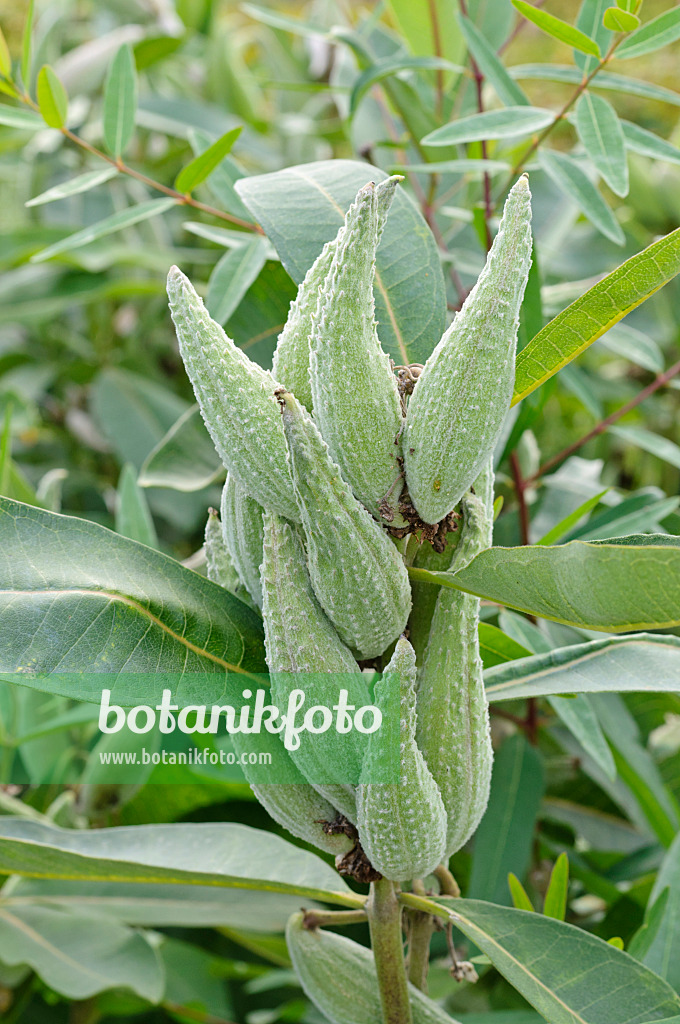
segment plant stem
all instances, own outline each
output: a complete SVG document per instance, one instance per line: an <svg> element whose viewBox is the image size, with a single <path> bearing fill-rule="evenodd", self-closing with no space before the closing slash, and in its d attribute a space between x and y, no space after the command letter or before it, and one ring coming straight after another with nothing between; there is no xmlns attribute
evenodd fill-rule
<svg viewBox="0 0 680 1024"><path fill-rule="evenodd" d="M366 922L367 918L365 909L361 908L356 910L337 911L321 910L304 911L304 921L305 927L312 929L329 926L343 926Z"/></svg>
<svg viewBox="0 0 680 1024"><path fill-rule="evenodd" d="M434 927L434 919L431 915L418 911L410 911L409 915L410 923L408 953L408 980L416 987L423 992L427 992L427 978L429 965L430 943Z"/></svg>
<svg viewBox="0 0 680 1024"><path fill-rule="evenodd" d="M451 896L457 898L461 895L460 889L454 877L446 865L443 863L436 867L433 873L438 880L441 894Z"/></svg>
<svg viewBox="0 0 680 1024"><path fill-rule="evenodd" d="M393 883L384 878L371 884L371 891L367 907L372 947L375 959L384 1024L412 1024L407 978L404 960L401 921L401 911Z"/></svg>

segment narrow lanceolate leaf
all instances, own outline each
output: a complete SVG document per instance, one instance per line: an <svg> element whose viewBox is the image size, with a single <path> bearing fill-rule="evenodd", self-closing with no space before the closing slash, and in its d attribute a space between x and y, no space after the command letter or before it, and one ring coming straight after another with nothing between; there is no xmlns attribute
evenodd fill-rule
<svg viewBox="0 0 680 1024"><path fill-rule="evenodd" d="M44 128L45 122L41 116L29 110L23 110L19 108L0 106L0 124L10 127L25 130L36 131Z"/></svg>
<svg viewBox="0 0 680 1024"><path fill-rule="evenodd" d="M56 255L76 249L100 238L107 236L125 228L162 214L176 204L173 198L165 198L148 200L112 215L81 230L40 251L30 259L34 263L42 262Z"/></svg>
<svg viewBox="0 0 680 1024"><path fill-rule="evenodd" d="M680 270L680 227L624 263L596 284L545 326L518 355L517 361L513 405L523 399L581 353L591 344L674 277Z"/></svg>
<svg viewBox="0 0 680 1024"><path fill-rule="evenodd" d="M116 532L125 537L154 548L158 547L158 541L152 517L144 494L138 485L136 472L133 465L128 463L123 467L118 486L115 514Z"/></svg>
<svg viewBox="0 0 680 1024"><path fill-rule="evenodd" d="M527 177L523 175L509 194L499 230L477 284L424 367L409 402L403 440L406 481L410 497L420 516L428 523L437 523L451 511L485 466L498 440L512 397L519 312L531 262L532 243L530 194Z"/></svg>
<svg viewBox="0 0 680 1024"><path fill-rule="evenodd" d="M559 188L572 198L583 213L599 231L616 244L624 244L624 234L614 215L599 191L582 168L577 160L569 155L552 150L540 149L539 154L539 161L543 169Z"/></svg>
<svg viewBox="0 0 680 1024"><path fill-rule="evenodd" d="M436 572L413 568L409 572L412 578L454 587L525 612L563 623L608 632L669 628L680 624L680 545L676 543L655 543L654 537L637 537L611 541L587 543L576 541L554 547L495 548L481 553L467 566L456 573Z"/></svg>
<svg viewBox="0 0 680 1024"><path fill-rule="evenodd" d="M646 1024L680 1013L680 998L666 982L627 954L584 930L561 921L475 900L426 898L404 893L399 899L404 905L438 915L450 921L485 953L499 972L552 1024Z"/></svg>
<svg viewBox="0 0 680 1024"><path fill-rule="evenodd" d="M680 149L654 133L631 122L622 120L621 124L623 131L626 148L651 158L665 160L672 163L680 164Z"/></svg>
<svg viewBox="0 0 680 1024"><path fill-rule="evenodd" d="M523 106L509 106L503 109L466 116L441 127L427 135L420 141L427 146L445 146L479 140L514 138L532 133L546 127L553 122L555 115L551 110L521 105Z"/></svg>
<svg viewBox="0 0 680 1024"><path fill-rule="evenodd" d="M117 701L127 705L159 703L166 675L175 675L179 691L184 674L199 673L205 680L205 701L224 695L225 671L256 674L265 670L259 616L212 583L166 556L86 521L44 511L6 499L0 499L0 673L16 674L21 684L99 703L104 679L118 680L130 673ZM114 651L109 643L113 632L118 638Z"/></svg>
<svg viewBox="0 0 680 1024"><path fill-rule="evenodd" d="M360 786L357 791L357 824L360 842L373 867L386 877L398 881L424 877L434 870L446 854L447 814L439 788L416 742L416 673L415 652L407 639L401 637L381 680L375 686L374 697L386 723L394 692L399 693L400 719L398 736L387 737L374 733L368 742ZM389 745L398 743L398 780L393 783L373 783L369 781L375 764L390 756Z"/></svg>
<svg viewBox="0 0 680 1024"><path fill-rule="evenodd" d="M670 635L638 633L632 636L614 637L566 647L491 667L485 671L485 683L488 699L494 702L565 693L661 691L680 692L680 638Z"/></svg>
<svg viewBox="0 0 680 1024"><path fill-rule="evenodd" d="M206 301L206 306L212 318L221 325L225 324L236 310L248 289L258 277L266 261L268 244L265 238L255 236L243 245L228 251L221 257L211 274Z"/></svg>
<svg viewBox="0 0 680 1024"><path fill-rule="evenodd" d="M668 894L667 902L659 925L654 934L646 944L646 949L640 958L649 968L665 978L676 990L680 990L680 835L676 837L665 856L649 898L649 907L653 907L666 890Z"/></svg>
<svg viewBox="0 0 680 1024"><path fill-rule="evenodd" d="M680 38L680 8L675 6L671 9L661 14L635 31L617 48L616 57L623 59L637 57L654 51L672 43Z"/></svg>
<svg viewBox="0 0 680 1024"><path fill-rule="evenodd" d="M547 34L569 45L585 54L591 55L599 58L601 56L599 47L596 42L580 30L542 9L536 7L523 0L512 0L513 5L521 14Z"/></svg>
<svg viewBox="0 0 680 1024"><path fill-rule="evenodd" d="M312 586L319 602L345 644L361 658L371 658L380 654L403 632L411 606L411 595L407 572L401 557L389 536L354 497L328 453L327 447L315 425L289 392L280 392L279 396L298 506L306 538L308 565Z"/></svg>
<svg viewBox="0 0 680 1024"><path fill-rule="evenodd" d="M529 105L529 101L525 93L509 75L493 48L471 19L463 15L459 15L459 23L468 45L469 50L482 74L491 84L502 102L509 106L516 106Z"/></svg>
<svg viewBox="0 0 680 1024"><path fill-rule="evenodd" d="M64 183L54 186L24 204L28 207L41 205L88 191L110 180L119 173L118 169L112 166L108 166L98 170L84 173Z"/></svg>
<svg viewBox="0 0 680 1024"><path fill-rule="evenodd" d="M105 143L110 153L118 159L123 155L134 133L137 104L137 81L135 64L132 48L126 43L117 52L110 67L105 86L103 116L103 131Z"/></svg>
<svg viewBox="0 0 680 1024"><path fill-rule="evenodd" d="M603 21L604 26L608 29L615 32L630 32L639 27L640 23L639 17L631 12L623 10L617 7L608 7L604 14Z"/></svg>
<svg viewBox="0 0 680 1024"><path fill-rule="evenodd" d="M619 425L609 428L609 433L613 434L626 442L636 446L652 454L677 468L680 468L680 446L674 442L642 427Z"/></svg>
<svg viewBox="0 0 680 1024"><path fill-rule="evenodd" d="M48 65L44 65L38 75L36 88L38 103L42 116L49 127L61 128L65 125L68 108L68 98L65 88L52 68Z"/></svg>
<svg viewBox="0 0 680 1024"><path fill-rule="evenodd" d="M543 911L544 915L564 922L566 914L569 874L569 861L566 853L562 853L557 859L552 870L548 887L545 897Z"/></svg>
<svg viewBox="0 0 680 1024"><path fill-rule="evenodd" d="M310 342L310 378L315 420L333 458L354 494L375 517L400 526L407 525L397 512L404 478L398 460L400 449L398 441L402 425L402 409L395 376L378 338L374 317L373 284L376 252L381 229L378 213L379 198L374 184L370 183L358 193L355 203L350 208L326 278L320 288L317 312L312 316ZM380 200L388 210L398 179L387 179L391 187L381 193Z"/></svg>
<svg viewBox="0 0 680 1024"><path fill-rule="evenodd" d="M175 181L175 190L184 193L190 193L209 177L222 161L231 151L242 130L242 126L238 126L224 134L180 171Z"/></svg>
<svg viewBox="0 0 680 1024"><path fill-rule="evenodd" d="M225 466L240 485L264 507L274 509L293 521L300 521L287 459L286 445L281 418L274 394L277 385L272 375L250 360L226 335L219 324L212 320L188 279L174 266L168 276L168 295L184 364L192 383L207 427Z"/></svg>
<svg viewBox="0 0 680 1024"><path fill-rule="evenodd" d="M334 870L314 854L303 850L270 833L239 824L174 824L111 828L89 831L79 831L18 819L3 818L0 822L0 871L29 877L54 878L108 882L154 882L287 892L351 906L361 905L365 898L352 893Z"/></svg>
<svg viewBox="0 0 680 1024"><path fill-rule="evenodd" d="M11 57L4 34L0 28L0 73L6 78L11 78L12 72L12 62Z"/></svg>
<svg viewBox="0 0 680 1024"><path fill-rule="evenodd" d="M203 489L223 476L224 470L211 439L202 420L199 407L195 404L185 411L150 452L141 467L138 478L139 485L143 487L162 487L184 492L193 492Z"/></svg>
<svg viewBox="0 0 680 1024"><path fill-rule="evenodd" d="M576 126L581 141L588 155L606 183L619 196L627 195L629 186L627 160L624 134L616 112L609 102L598 95L586 92L581 96L576 109Z"/></svg>
<svg viewBox="0 0 680 1024"><path fill-rule="evenodd" d="M606 90L657 100L676 106L680 106L680 92L652 84L643 80L608 72L599 72L592 83L591 88ZM578 68L567 66L541 63L537 64L516 65L509 69L509 74L518 79L533 79L553 81L577 85L582 81L582 71Z"/></svg>

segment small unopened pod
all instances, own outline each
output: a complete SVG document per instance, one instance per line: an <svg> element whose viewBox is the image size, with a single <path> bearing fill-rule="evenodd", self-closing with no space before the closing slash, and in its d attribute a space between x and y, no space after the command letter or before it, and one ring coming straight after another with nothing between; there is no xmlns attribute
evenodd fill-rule
<svg viewBox="0 0 680 1024"><path fill-rule="evenodd" d="M456 317L425 364L409 402L403 440L406 480L411 501L424 521L433 524L443 520L471 486L495 448L512 399L519 314L531 262L532 245L530 192L527 177L523 175L508 195L499 229L480 277Z"/></svg>
<svg viewBox="0 0 680 1024"><path fill-rule="evenodd" d="M403 472L398 460L401 454L402 407L396 379L388 357L381 347L376 328L373 285L376 271L375 260L384 217L391 202L398 179L392 178L384 182L380 194L372 182L361 189L346 216L344 230L337 244L329 271L320 289L318 308L311 322L310 347L310 376L315 420L334 460L356 496L376 518L400 526L406 525L397 508L403 485Z"/></svg>
<svg viewBox="0 0 680 1024"><path fill-rule="evenodd" d="M289 920L286 929L286 941L295 972L307 997L331 1024L384 1024L374 958L370 949L342 935L319 928L311 929L305 926L305 914L296 912ZM451 1016L414 986L408 985L413 1024L455 1024Z"/></svg>
<svg viewBox="0 0 680 1024"><path fill-rule="evenodd" d="M327 446L315 425L290 392L278 391L294 486L305 536L309 574L316 597L344 643L361 659L371 658L383 653L405 627L411 604L409 579L403 560L389 536L357 500L329 455Z"/></svg>
<svg viewBox="0 0 680 1024"><path fill-rule="evenodd" d="M480 601L477 597L443 586L439 591L417 684L417 742L441 793L447 817L446 858L463 846L477 829L488 803L493 757L489 725L488 703L485 693L478 635ZM491 545L493 506L493 473L490 462L461 502L463 519L460 538L449 570L459 571L477 554Z"/></svg>
<svg viewBox="0 0 680 1024"><path fill-rule="evenodd" d="M234 565L250 596L259 608L262 604L262 595L260 574L263 552L263 507L239 485L230 473L222 491L221 510L221 519L224 542Z"/></svg>
<svg viewBox="0 0 680 1024"><path fill-rule="evenodd" d="M308 575L304 547L298 529L274 513L266 513L264 519L264 551L261 571L266 652L274 703L285 713L293 691L304 691L305 705L300 711L300 719L312 707L322 705L332 710L343 688L348 694L348 704L357 709L371 704L369 692L362 673L350 651L339 637L317 601ZM300 734L298 748L291 751L291 757L306 779L352 822L356 820L355 785L359 778L365 745L365 737L353 728L345 733L338 732L334 726L317 734L307 731Z"/></svg>
<svg viewBox="0 0 680 1024"><path fill-rule="evenodd" d="M414 651L408 640L401 638L381 680L375 686L374 699L383 713L383 730L370 735L360 784L357 791L357 825L361 846L374 868L390 880L400 881L423 877L432 872L443 859L447 829L446 814L441 793L416 743L416 664ZM398 783L366 782L397 753L389 748L398 743ZM394 713L397 694L399 703L399 733L390 734L389 719Z"/></svg>
<svg viewBox="0 0 680 1024"><path fill-rule="evenodd" d="M251 361L210 317L202 301L185 275L174 265L168 274L167 287L171 313L176 329L181 355L208 430L225 467L238 483L264 507L272 509L294 521L300 521L286 458L286 445L274 394L277 385L272 375Z"/></svg>

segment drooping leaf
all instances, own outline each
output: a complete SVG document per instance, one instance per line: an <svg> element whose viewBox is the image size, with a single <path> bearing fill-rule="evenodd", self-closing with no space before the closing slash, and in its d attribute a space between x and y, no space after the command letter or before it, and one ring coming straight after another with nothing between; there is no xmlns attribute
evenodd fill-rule
<svg viewBox="0 0 680 1024"><path fill-rule="evenodd" d="M547 109L523 105L506 107L499 110L493 110L460 118L435 130L421 139L421 144L427 146L445 146L474 141L513 138L527 135L546 127L553 122L555 116L553 112Z"/></svg>
<svg viewBox="0 0 680 1024"><path fill-rule="evenodd" d="M45 128L45 121L41 116L29 110L24 110L17 108L0 105L0 124L10 127L25 130L36 131Z"/></svg>
<svg viewBox="0 0 680 1024"><path fill-rule="evenodd" d="M355 114L363 98L373 85L403 71L431 71L435 70L462 73L466 69L445 59L434 57L410 57L402 56L378 61L370 66L357 77L350 94L349 113L351 117Z"/></svg>
<svg viewBox="0 0 680 1024"><path fill-rule="evenodd" d="M596 284L545 326L518 355L513 405L520 401L584 351L588 346L669 281L680 271L680 227L628 260Z"/></svg>
<svg viewBox="0 0 680 1024"><path fill-rule="evenodd" d="M590 88L619 92L668 103L675 106L680 106L680 93L646 81L610 72L599 72L591 84ZM535 79L553 81L577 85L583 80L581 69L568 66L549 64L535 64L515 65L507 70L514 79Z"/></svg>
<svg viewBox="0 0 680 1024"><path fill-rule="evenodd" d="M523 0L512 0L513 6L526 18L547 34L563 42L584 53L598 58L601 56L599 47L595 41L579 29L560 19L540 8L535 7Z"/></svg>
<svg viewBox="0 0 680 1024"><path fill-rule="evenodd" d="M269 244L265 238L256 236L243 245L227 251L220 259L211 274L206 301L206 306L212 318L222 325L230 319L246 293L258 276L266 261Z"/></svg>
<svg viewBox="0 0 680 1024"><path fill-rule="evenodd" d="M544 535L537 543L542 546L549 546L555 543L570 532L579 522L579 521L597 506L608 491L608 488L587 499L572 512L561 520Z"/></svg>
<svg viewBox="0 0 680 1024"><path fill-rule="evenodd" d="M124 44L117 52L110 67L105 86L103 114L103 131L105 143L110 153L118 159L123 155L134 133L137 104L137 78L133 52L130 44Z"/></svg>
<svg viewBox="0 0 680 1024"><path fill-rule="evenodd" d="M31 258L31 262L36 263L42 262L62 253L78 248L98 239L114 233L120 230L162 214L175 205L176 200L170 197L147 200L132 207L118 212L67 237L40 251Z"/></svg>
<svg viewBox="0 0 680 1024"><path fill-rule="evenodd" d="M639 126L632 122L622 120L621 124L623 131L626 148L651 158L664 160L676 164L680 164L680 150L669 142L650 131Z"/></svg>
<svg viewBox="0 0 680 1024"><path fill-rule="evenodd" d="M625 39L621 45L617 48L616 55L618 59L626 59L640 56L657 50L676 41L680 38L680 7L674 6L673 8L659 15L651 21L644 24Z"/></svg>
<svg viewBox="0 0 680 1024"><path fill-rule="evenodd" d="M616 244L624 244L624 234L613 213L596 187L582 168L578 160L568 154L552 150L540 149L538 156L541 167L562 191L572 198L583 213L599 231Z"/></svg>
<svg viewBox="0 0 680 1024"><path fill-rule="evenodd" d="M579 99L576 109L576 124L579 137L588 155L606 183L619 196L627 195L629 186L627 160L624 134L616 112L609 102L602 97L586 91Z"/></svg>
<svg viewBox="0 0 680 1024"><path fill-rule="evenodd" d="M568 699L558 696L551 696L547 698L550 705L564 724L583 748L609 779L615 779L617 774L615 759L604 735L594 709L587 694L570 695Z"/></svg>
<svg viewBox="0 0 680 1024"><path fill-rule="evenodd" d="M116 526L116 532L122 536L153 548L158 548L158 541L152 517L145 497L138 484L135 468L128 462L121 472L118 486L115 518Z"/></svg>
<svg viewBox="0 0 680 1024"><path fill-rule="evenodd" d="M444 283L436 244L420 213L402 188L397 190L377 255L375 294L378 331L384 349L400 364L425 360L441 337L446 321ZM285 268L295 282L299 283L328 240L334 238L357 191L370 180L381 181L386 175L377 168L354 161L333 160L292 167L274 173L241 179L236 184L236 191L274 244Z"/></svg>
<svg viewBox="0 0 680 1024"><path fill-rule="evenodd" d="M680 468L680 447L672 441L644 428L635 426L623 426L617 425L609 428L609 433L656 456L671 465Z"/></svg>
<svg viewBox="0 0 680 1024"><path fill-rule="evenodd" d="M659 691L680 692L680 638L669 635L639 633L633 636L614 637L575 645L492 667L485 671L485 685L489 701L511 700L565 693L577 693Z"/></svg>
<svg viewBox="0 0 680 1024"><path fill-rule="evenodd" d="M195 158L179 172L175 181L175 190L185 193L190 193L210 176L223 160L231 151L242 130L241 125L225 133Z"/></svg>
<svg viewBox="0 0 680 1024"><path fill-rule="evenodd" d="M118 168L111 166L107 166L98 170L87 172L59 185L54 186L25 203L26 207L32 207L55 201L88 191L110 180L119 174Z"/></svg>
<svg viewBox="0 0 680 1024"><path fill-rule="evenodd" d="M62 83L52 68L48 65L44 65L38 75L36 89L39 108L45 122L51 128L61 128L65 125L68 108L68 99L66 91Z"/></svg>
<svg viewBox="0 0 680 1024"><path fill-rule="evenodd" d="M145 460L139 472L138 482L141 487L161 487L186 492L200 491L223 476L224 470L196 404L185 411L162 439L155 446Z"/></svg>
<svg viewBox="0 0 680 1024"><path fill-rule="evenodd" d="M0 871L31 877L71 879L85 881L161 883L252 889L293 894L351 906L361 906L366 898L351 892L335 870L314 854L303 850L273 834L236 823L194 823L110 828L90 831L68 830L20 819L0 818Z"/></svg>
<svg viewBox="0 0 680 1024"><path fill-rule="evenodd" d="M529 100L524 92L510 76L493 48L471 19L463 15L459 15L459 22L468 45L468 48L480 71L493 87L501 102L509 106L516 106L529 105Z"/></svg>

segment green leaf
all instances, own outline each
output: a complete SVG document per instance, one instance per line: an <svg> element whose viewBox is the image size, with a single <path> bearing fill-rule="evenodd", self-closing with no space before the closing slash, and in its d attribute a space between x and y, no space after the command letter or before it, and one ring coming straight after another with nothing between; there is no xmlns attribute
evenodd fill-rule
<svg viewBox="0 0 680 1024"><path fill-rule="evenodd" d="M485 953L499 972L552 1024L641 1024L680 1012L680 998L667 983L631 957L588 932L569 924L546 917L475 900L418 897L404 892L399 899L404 905L438 915L450 921Z"/></svg>
<svg viewBox="0 0 680 1024"><path fill-rule="evenodd" d="M290 893L348 906L361 906L366 898L351 891L332 867L316 856L271 833L234 823L195 823L109 828L89 831L67 830L25 820L0 818L0 870L6 873L43 878L62 878L85 881L188 884Z"/></svg>
<svg viewBox="0 0 680 1024"><path fill-rule="evenodd" d="M619 223L594 184L583 170L579 161L567 154L552 150L540 149L538 156L541 167L561 190L573 199L579 208L597 229L609 239L619 245L623 244L625 238Z"/></svg>
<svg viewBox="0 0 680 1024"><path fill-rule="evenodd" d="M12 75L12 60L6 40L1 28L0 29L0 73L8 79L11 79Z"/></svg>
<svg viewBox="0 0 680 1024"><path fill-rule="evenodd" d="M534 912L534 908L522 884L515 874L511 872L508 875L508 884L514 908L520 910L524 910L530 912Z"/></svg>
<svg viewBox="0 0 680 1024"><path fill-rule="evenodd" d="M512 0L513 5L521 14L547 34L586 54L599 58L601 56L599 47L595 41L576 28L543 10L535 7L523 0Z"/></svg>
<svg viewBox="0 0 680 1024"><path fill-rule="evenodd" d="M607 53L612 40L612 33L603 26L603 17L607 4L611 0L581 0L578 15L575 26L598 44L601 53ZM575 49L573 55L577 66L583 74L590 75L598 65L598 60L594 57L583 53Z"/></svg>
<svg viewBox="0 0 680 1024"><path fill-rule="evenodd" d="M651 158L665 160L672 163L680 164L680 149L654 133L631 122L622 120L621 124L623 131L626 148Z"/></svg>
<svg viewBox="0 0 680 1024"><path fill-rule="evenodd" d="M44 65L39 72L37 80L37 97L40 110L44 120L49 127L56 128L63 128L66 121L68 109L68 98L65 88L52 68L48 65Z"/></svg>
<svg viewBox="0 0 680 1024"><path fill-rule="evenodd" d="M524 136L535 132L552 124L555 118L554 113L547 109L521 105L523 106L509 106L502 109L489 111L464 117L438 128L421 139L422 144L428 146L442 146L482 140L496 140Z"/></svg>
<svg viewBox="0 0 680 1024"><path fill-rule="evenodd" d="M480 651L485 668L502 663L531 655L531 651L496 627L482 621L479 625L479 635Z"/></svg>
<svg viewBox="0 0 680 1024"><path fill-rule="evenodd" d="M634 426L614 426L609 428L609 432L617 437L654 455L671 465L680 468L680 447L670 440L643 428Z"/></svg>
<svg viewBox="0 0 680 1024"><path fill-rule="evenodd" d="M680 692L680 638L668 635L639 633L633 636L614 637L575 645L487 669L484 675L488 700L495 702L564 693L631 692Z"/></svg>
<svg viewBox="0 0 680 1024"><path fill-rule="evenodd" d="M93 523L36 509L7 499L0 499L0 631L3 637L0 673L13 674L24 685L98 703L102 687L118 673L130 673L120 698L132 704L157 704L171 673L180 688L184 673L199 674L205 694L222 694L226 686L247 674L265 671L259 617L223 589L162 554L120 536ZM111 645L112 630L117 644Z"/></svg>
<svg viewBox="0 0 680 1024"><path fill-rule="evenodd" d="M45 125L44 119L35 113L17 108L0 105L0 124L9 127L33 131L44 129Z"/></svg>
<svg viewBox="0 0 680 1024"><path fill-rule="evenodd" d="M664 366L664 357L660 345L646 334L625 323L620 323L599 339L602 347L615 354L621 356L639 366L655 374L663 372Z"/></svg>
<svg viewBox="0 0 680 1024"><path fill-rule="evenodd" d="M442 58L432 57L410 57L403 56L387 58L379 61L369 67L359 75L354 84L350 95L349 116L353 117L362 99L374 84L402 71L428 71L432 70L464 72L465 68Z"/></svg>
<svg viewBox="0 0 680 1024"><path fill-rule="evenodd" d="M411 52L417 56L427 56L442 57L454 62L459 62L464 58L465 47L456 18L455 6L445 0L428 0L427 4L421 5L410 0L388 0L389 7Z"/></svg>
<svg viewBox="0 0 680 1024"><path fill-rule="evenodd" d="M516 106L529 105L529 101L525 93L510 76L493 48L471 19L461 14L458 19L468 45L468 48L480 71L493 87L501 102L509 106Z"/></svg>
<svg viewBox="0 0 680 1024"><path fill-rule="evenodd" d="M603 21L603 25L608 29L615 32L630 32L636 29L640 24L640 19L634 14L616 7L608 7L604 14Z"/></svg>
<svg viewBox="0 0 680 1024"><path fill-rule="evenodd" d="M559 856L554 864L544 902L543 915L563 922L566 916L569 874L569 863L567 854L563 852Z"/></svg>
<svg viewBox="0 0 680 1024"><path fill-rule="evenodd" d="M530 614L571 625L607 632L669 628L680 625L680 548L677 537L670 544L656 544L653 538L635 537L632 543L574 541L555 547L495 547L482 552L457 573L431 571L415 568L408 570L411 578L458 589Z"/></svg>
<svg viewBox="0 0 680 1024"><path fill-rule="evenodd" d="M579 694L566 699L559 696L548 696L548 702L563 723L586 752L601 769L609 779L614 780L617 774L614 756L604 736L594 709L587 695Z"/></svg>
<svg viewBox="0 0 680 1024"><path fill-rule="evenodd" d="M32 49L32 37L35 0L29 0L25 23L23 32L22 41L21 76L24 87L27 91L30 87L30 80Z"/></svg>
<svg viewBox="0 0 680 1024"><path fill-rule="evenodd" d="M198 405L194 405L187 409L148 455L139 472L138 482L141 487L162 487L184 492L200 491L224 476L224 469L201 417Z"/></svg>
<svg viewBox="0 0 680 1024"><path fill-rule="evenodd" d="M640 56L657 50L680 39L680 7L676 6L671 9L659 15L651 21L643 25L625 39L616 52L616 57L621 60Z"/></svg>
<svg viewBox="0 0 680 1024"><path fill-rule="evenodd" d="M608 493L609 488L607 488L586 500L573 511L559 522L540 539L537 544L543 546L550 546L567 534L575 527L578 522L600 503L604 495Z"/></svg>
<svg viewBox="0 0 680 1024"><path fill-rule="evenodd" d="M25 203L25 207L32 207L55 201L88 191L114 178L119 172L117 168L112 166L107 166L98 170L84 173L64 183L54 186Z"/></svg>
<svg viewBox="0 0 680 1024"><path fill-rule="evenodd" d="M545 786L542 760L536 749L529 745L523 735L517 734L505 740L495 756L489 804L476 834L472 871L467 895L472 898L484 898L494 903L508 904L507 876L510 871L523 879L530 865L535 823L538 815Z"/></svg>
<svg viewBox="0 0 680 1024"><path fill-rule="evenodd" d="M180 192L189 194L210 176L223 160L231 151L242 130L242 125L225 133L180 171L175 181L175 189Z"/></svg>
<svg viewBox="0 0 680 1024"><path fill-rule="evenodd" d="M496 174L509 171L512 167L507 161L491 159L481 159L472 158L468 159L457 159L427 163L419 163L392 165L391 169L393 173L420 173L425 174L456 173L481 175L485 173Z"/></svg>
<svg viewBox="0 0 680 1024"><path fill-rule="evenodd" d="M14 965L27 964L35 971L46 985L68 999L83 1000L112 988L126 989L153 1003L157 1003L163 994L164 982L163 970L155 950L142 934L114 921L95 917L91 912L77 913L66 907L49 907L28 905L8 907L4 901L0 909L0 958L4 964Z"/></svg>
<svg viewBox="0 0 680 1024"><path fill-rule="evenodd" d="M137 105L137 78L133 52L130 44L124 44L117 52L111 64L105 85L103 113L103 134L105 143L109 151L117 160L121 158L134 134Z"/></svg>
<svg viewBox="0 0 680 1024"><path fill-rule="evenodd" d="M44 262L56 255L73 250L101 238L164 213L176 204L176 200L169 197L164 198L148 200L122 211L118 212L79 231L40 251L31 258L32 263Z"/></svg>
<svg viewBox="0 0 680 1024"><path fill-rule="evenodd" d="M628 260L596 284L545 326L518 355L513 405L520 401L584 351L591 344L674 277L680 270L680 227Z"/></svg>
<svg viewBox="0 0 680 1024"><path fill-rule="evenodd" d="M370 180L381 181L386 175L379 169L358 161L332 160L288 168L277 172L238 180L235 187L254 218L262 225L281 258L283 265L295 282L299 284L327 241L335 237L358 190ZM377 254L375 293L378 330L383 347L398 363L423 362L441 338L446 320L444 283L437 246L419 211L403 189L398 188ZM297 230L289 230L292 222Z"/></svg>
<svg viewBox="0 0 680 1024"><path fill-rule="evenodd" d="M589 157L604 180L616 194L623 197L628 193L629 186L627 160L624 134L616 112L608 101L597 95L586 92L579 99L576 109L576 125L579 137Z"/></svg>
<svg viewBox="0 0 680 1024"><path fill-rule="evenodd" d="M206 302L206 306L212 318L222 325L228 321L241 302L245 294L258 276L266 261L269 244L266 238L256 236L240 246L226 252L217 263L210 277Z"/></svg>
<svg viewBox="0 0 680 1024"><path fill-rule="evenodd" d="M115 524L116 532L122 536L138 542L152 548L158 548L158 541L152 517L145 497L138 484L136 471L132 464L127 463L121 472L118 486L115 516Z"/></svg>
<svg viewBox="0 0 680 1024"><path fill-rule="evenodd" d="M680 107L680 93L645 81L609 72L599 72L590 85L590 89L609 90L656 100ZM548 64L527 64L513 66L507 70L513 78L521 79L525 78L554 81L577 85L582 81L582 73L578 68Z"/></svg>
<svg viewBox="0 0 680 1024"><path fill-rule="evenodd" d="M665 889L668 891L668 900L658 928L649 943L642 959L646 965L668 981L676 990L680 990L680 835L677 835L666 854L649 897L649 905L653 906L661 897Z"/></svg>

